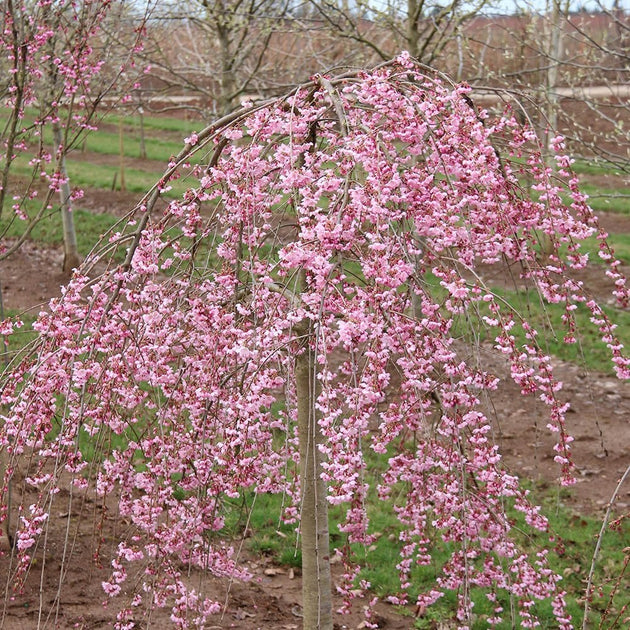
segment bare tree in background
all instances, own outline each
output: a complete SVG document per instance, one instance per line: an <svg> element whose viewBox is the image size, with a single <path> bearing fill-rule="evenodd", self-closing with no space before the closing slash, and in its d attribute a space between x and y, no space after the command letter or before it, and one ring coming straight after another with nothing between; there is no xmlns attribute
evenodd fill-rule
<svg viewBox="0 0 630 630"><path fill-rule="evenodd" d="M598 28L590 28L584 13L566 15L566 29L570 38L579 44L584 53L584 62L572 64L570 76L579 77L569 82L570 96L589 112L584 118L573 117L570 107L565 115L577 144L583 144L591 154L614 165L626 174L630 174L630 143L628 139L628 127L630 120L630 14L619 7L618 0L607 7L604 2L597 2L598 12L591 14L590 21L600 24ZM585 119L590 123L579 122ZM584 82L581 77L588 77Z"/></svg>
<svg viewBox="0 0 630 630"><path fill-rule="evenodd" d="M525 96L523 114L533 120L542 138L559 129L567 138L573 155L601 160L626 173L630 173L630 149L627 126L630 122L630 105L628 99L628 86L630 82L630 16L615 2L608 6L601 0L590 10L579 9L567 0L549 0L544 11L518 2L512 15L477 17L467 26L465 75L473 84L506 88Z"/></svg>
<svg viewBox="0 0 630 630"><path fill-rule="evenodd" d="M328 26L332 33L355 42L359 48L369 52L373 59L387 59L401 50L407 50L413 57L426 64L439 67L446 47L454 42L459 47L458 39L462 36L462 26L489 4L488 0L476 0L471 3L455 0L443 3L432 0L389 0L383 1L359 0L355 2L328 0L321 1L309 0L314 10Z"/></svg>
<svg viewBox="0 0 630 630"><path fill-rule="evenodd" d="M204 114L209 111L216 115L230 111L245 97L258 89L257 75L274 63L269 58L269 45L274 32L282 26L287 15L288 0L228 0L222 1L196 0L184 6L175 2L162 4L156 12L148 36L144 57L151 65L151 79L148 83L150 99L167 103L174 96L172 108L190 109L193 102Z"/></svg>
<svg viewBox="0 0 630 630"><path fill-rule="evenodd" d="M126 4L123 0L107 3L87 0L83 2L32 3L19 7L10 1L3 3L3 28L0 48L3 52L3 61L7 66L6 79L0 86L0 96L6 104L7 121L1 132L3 147L0 157L2 164L0 175L0 214L3 220L0 230L0 240L5 238L15 222L25 222L19 237L3 244L0 254L0 260L14 253L28 237L35 224L60 209L63 223L64 253L63 269L67 274L80 263L71 204L73 199L80 196L80 191L72 191L66 163L66 155L81 143L93 125L105 97L120 85L123 71L130 66L133 54L137 48L140 30L132 31L123 54L119 56L110 45L101 28L106 22L110 12L116 12ZM59 194L59 207L53 204L55 194Z"/></svg>
<svg viewBox="0 0 630 630"><path fill-rule="evenodd" d="M291 0L234 0L224 1L196 0L183 7L176 3L162 3L148 30L148 43L144 52L145 59L152 67L150 77L143 83L144 101L154 110L196 110L205 116L225 114L247 97L266 97L281 93L309 76L345 66L360 67L388 59L403 49L425 64L441 67L446 55L456 60L457 68L450 64L448 70L457 77L461 77L463 57L462 26L488 4L488 0L477 0L472 4L457 0L442 5L432 0L335 2L331 0L295 2Z"/></svg>

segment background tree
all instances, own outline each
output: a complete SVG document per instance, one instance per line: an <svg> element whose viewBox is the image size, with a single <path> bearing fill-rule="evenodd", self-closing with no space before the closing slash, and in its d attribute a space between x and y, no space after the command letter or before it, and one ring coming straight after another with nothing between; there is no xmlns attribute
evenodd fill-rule
<svg viewBox="0 0 630 630"><path fill-rule="evenodd" d="M525 96L518 107L532 120L542 137L550 130L558 128L565 134L572 153L576 156L611 164L622 172L627 172L630 155L625 127L630 116L627 99L629 45L628 32L630 21L628 13L615 4L597 3L592 10L581 9L569 2L550 2L544 10L526 3L518 3L516 12L512 15L478 17L469 24L464 75L473 85L502 87Z"/></svg>
<svg viewBox="0 0 630 630"><path fill-rule="evenodd" d="M336 36L354 41L358 49L373 59L387 60L402 50L408 51L411 56L428 65L444 68L442 62L447 45L457 43L464 33L462 26L489 4L488 0L466 3L456 0L444 3L427 0L419 0L376 2L361 0L352 3L331 1L317 2L311 0L314 12L318 14Z"/></svg>
<svg viewBox="0 0 630 630"><path fill-rule="evenodd" d="M194 106L190 102L178 107L201 109L202 113L225 114L239 105L241 99L257 91L261 85L260 75L271 70L277 74L282 71L275 64L282 64L282 58L270 56L270 42L275 32L282 29L289 4L288 0L238 0L220 1L196 0L191 3L162 3L154 13L144 55L151 66L151 87L154 99L166 104L172 96L197 97ZM173 103L168 109L179 106Z"/></svg>
<svg viewBox="0 0 630 630"><path fill-rule="evenodd" d="M132 32L122 55L117 55L104 37L102 27L118 3L97 1L73 2L33 2L18 6L8 0L2 4L3 20L0 48L5 55L6 79L1 89L7 104L8 117L2 131L2 170L0 174L0 215L5 221L0 235L0 239L6 235L13 221L23 221L27 224L20 237L2 248L0 259L7 257L19 248L37 222L60 208L64 227L64 270L68 273L80 263L71 205L82 193L71 188L65 164L67 154L81 142L94 123L97 111L103 100L119 83L122 71L131 65L133 52L137 50L139 30ZM56 207L53 202L54 194L59 194L60 204ZM108 67L108 73L102 73L104 65Z"/></svg>
<svg viewBox="0 0 630 630"><path fill-rule="evenodd" d="M484 326L524 394L537 394L547 407L559 471L571 483L570 437L565 426L566 405L534 326L492 291L478 273L479 266L518 265L523 283L565 308L566 343L575 342L574 307L583 303L608 346L619 377L629 377L630 367L607 316L572 275L586 264L579 241L596 233L618 303L627 306L628 290L563 153L562 138L556 138L558 175L551 177L535 134L511 118L489 119L471 108L467 90L421 72L407 55L375 71L314 81L271 103L238 110L190 137L159 183L129 215L129 230L107 235L95 257L86 261L36 325L41 338L4 373L1 402L8 406L0 444L11 444L12 464L29 454L25 481L37 498L19 503L15 571L8 579L19 585L45 536L47 516L60 506L59 486L67 487L69 500L92 487L102 496L117 495L119 514L131 524L118 546L106 592L114 598L131 582L134 602L118 614L121 627L155 605L170 605L176 626L201 625L223 606L188 584L181 562L221 576L247 577L229 543L219 537L235 501L249 494L282 493L286 498L282 519L300 527L304 573L304 628L331 629L327 504L346 507L338 531L347 541L337 551L345 568L339 587L349 600L369 586L359 580L356 547L374 542L366 509L372 463L378 458L386 467L374 485L380 501L391 507L400 522L400 594L391 601L407 603L412 565L431 563L435 544L448 552L434 589L416 598L419 609L433 604L447 589L457 592L457 617L462 626L472 623L471 587L476 586L495 604L495 623L501 621L503 595L515 605L513 623L527 628L535 623L534 600L551 599L559 628L570 628L559 578L548 568L546 550L531 557L519 545L505 507L512 500L529 527L546 529L546 522L515 478L503 468L483 399L497 387L497 378L472 359L456 323L462 317L474 338ZM173 177L191 168L199 182L157 216L154 205ZM542 231L554 246L548 263L540 260L536 243ZM519 181L527 170L541 196L531 201ZM97 261L112 261L105 271L90 278ZM117 248L127 253L119 265L111 257ZM86 439L99 456L86 457ZM196 167L186 166L203 154L207 160ZM62 556L71 561L70 544Z"/></svg>

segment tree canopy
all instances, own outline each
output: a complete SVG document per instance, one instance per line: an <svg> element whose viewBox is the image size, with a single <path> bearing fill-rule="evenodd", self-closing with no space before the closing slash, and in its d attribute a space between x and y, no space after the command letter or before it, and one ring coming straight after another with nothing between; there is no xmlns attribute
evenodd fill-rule
<svg viewBox="0 0 630 630"><path fill-rule="evenodd" d="M458 594L458 623L468 628L472 613L471 586L481 587L496 606L492 624L503 618L502 593L515 599L519 627L534 627L536 600L551 598L559 627L569 628L560 580L549 567L545 550L531 557L520 547L505 505L511 502L531 527L545 531L546 520L502 462L484 400L499 383L471 349L466 331L485 329L490 345L503 355L524 395L537 395L548 408L549 428L556 436L555 458L565 483L572 481L571 438L565 427L566 402L534 323L512 308L484 279L484 269L511 270L546 301L563 305L567 344L575 341L575 308L586 306L609 349L619 377L629 377L630 369L611 322L574 275L587 263L579 242L594 234L601 240L602 271L615 281L614 300L627 305L628 289L557 139L555 169L544 162L534 132L508 116L493 118L473 105L466 86L455 86L404 55L373 70L333 78L320 76L285 97L240 109L190 137L159 183L76 271L60 299L53 300L36 322L39 339L3 375L2 404L7 406L0 442L16 458L29 454L28 483L39 491L39 501L19 506L17 581L27 569L62 485L71 480L75 493L94 484L97 493L117 495L119 513L133 525L119 544L106 593L118 596L132 572L139 571L133 598L121 606L120 627L145 607L170 605L178 627L200 625L222 606L188 584L180 563L195 565L218 576L248 577L231 543L220 535L230 501L247 493L283 493L283 519L304 528L299 463L307 452L329 503L346 506L339 532L348 542L339 548L345 568L341 588L349 601L363 588L355 545L369 546L374 539L365 503L372 488L400 522L400 594L391 601L406 604L413 566L431 562L434 541L447 542L450 555L432 591L420 594L415 603L424 609L450 589ZM191 179L187 194L158 211L156 202L175 176ZM386 466L379 480L369 474L376 458ZM307 430L298 427L301 404L308 418ZM299 383L306 369L307 398Z"/></svg>

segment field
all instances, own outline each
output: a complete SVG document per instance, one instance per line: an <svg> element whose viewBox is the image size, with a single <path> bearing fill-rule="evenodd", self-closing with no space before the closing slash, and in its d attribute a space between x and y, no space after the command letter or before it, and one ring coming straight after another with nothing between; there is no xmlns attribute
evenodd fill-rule
<svg viewBox="0 0 630 630"><path fill-rule="evenodd" d="M564 577L572 614L581 625L582 596L602 522L621 477L626 471L630 449L630 383L616 381L601 343L587 336L570 348L554 337L554 320L560 315L552 308L545 309L506 275L483 278L517 308L545 324L549 337L549 350L571 406L568 430L575 438L574 452L579 482L569 490L559 488L551 441L542 406L533 398L523 398L509 378L505 362L493 352L487 340L480 339L480 357L487 369L503 379L491 403L495 432L506 466L524 479L549 519L557 542L555 567ZM18 630L37 627L86 628L105 628L116 614L103 605L102 581L108 577L107 557L118 531L129 524L118 521L112 511L115 497L103 501L85 493L68 512L51 519L46 548L30 571L23 593L13 593L7 577L4 602L0 609L0 627ZM196 125L182 120L159 118L146 120L147 158L141 158L138 120L124 118L124 177L119 152L119 120L111 117L67 160L71 183L86 190L74 211L81 253L85 257L99 237L135 206L140 197L160 176L165 164ZM250 583L210 579L193 570L189 579L203 582L219 601L226 601L224 616L211 628L300 628L300 574L294 532L277 524L277 504L260 500L235 506L232 528L243 559L255 577ZM60 218L53 212L34 231L18 253L0 263L3 307L8 314L24 313L27 324L63 285ZM596 566L595 582L603 585L587 627L626 628L630 611L624 609L623 588L627 588L630 530L622 517L615 532L606 528ZM622 176L600 165L578 162L575 166L621 261L630 272L630 202L622 197L630 191ZM379 534L373 559L365 573L377 595L385 596L396 590L394 526L385 514L376 513L373 518ZM447 601L418 618L415 611L378 603L381 628L453 628ZM593 265L581 277L591 288L594 296L606 300L611 290ZM611 520L630 513L630 481L617 492L609 516ZM611 309L627 347L630 342L630 313ZM360 602L343 627L360 629L363 617ZM55 555L69 537L74 540L71 561ZM432 584L437 566L416 577L424 585ZM8 225L7 238L16 238L22 229L18 221ZM8 575L9 557L0 557L0 576ZM165 627L165 613L155 612L154 627ZM544 536L526 542L533 550L545 544ZM177 183L170 195L182 194L186 183ZM63 572L64 588L57 600L58 583ZM488 611L478 610L480 628ZM15 501L20 499L21 486L17 482ZM100 556L94 558L93 547L100 548ZM119 190L123 178L126 190Z"/></svg>

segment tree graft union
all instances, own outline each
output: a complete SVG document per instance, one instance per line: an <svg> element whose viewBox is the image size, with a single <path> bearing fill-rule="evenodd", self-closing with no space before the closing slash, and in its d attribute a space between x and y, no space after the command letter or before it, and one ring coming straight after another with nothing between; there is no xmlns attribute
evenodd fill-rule
<svg viewBox="0 0 630 630"><path fill-rule="evenodd" d="M449 550L433 589L413 598L418 611L426 610L448 591L455 591L460 627L471 626L473 587L495 605L494 622L503 618L502 598L513 598L516 626L533 627L537 600L551 600L559 628L570 628L559 578L549 567L546 550L532 556L520 547L505 510L508 500L523 514L529 527L545 530L547 524L516 479L504 469L480 400L498 381L461 352L454 320L461 315L480 319L524 394L537 394L547 406L559 473L572 483L571 438L565 426L566 403L532 324L498 298L475 271L478 265L516 264L544 299L565 305L566 342L572 342L575 304L589 308L620 377L629 377L629 365L606 314L569 275L586 264L579 242L595 233L619 304L629 301L625 282L569 167L560 137L552 140L560 179L552 179L532 132L510 118L491 119L471 107L467 89L431 74L404 55L374 71L312 81L284 98L237 111L189 138L156 189L129 216L136 237L109 233L95 256L109 257L116 247L129 248L125 264L88 279L95 257L84 261L63 294L35 324L41 336L35 349L3 376L2 403L9 406L0 440L12 443L12 457L33 453L28 483L47 492L41 503L20 507L15 580L19 585L54 505L62 471L81 487L94 484L100 494L120 493L119 513L133 524L134 535L121 540L105 590L115 602L137 567L145 567L134 592L134 620L157 603L171 607L178 627L201 626L223 607L187 582L180 563L198 566L215 575L248 578L235 549L221 537L230 501L251 492L285 494L282 518L302 531L305 579L304 628L331 628L327 522L325 503L343 506L345 514L336 527L344 542L336 549L345 570L336 585L348 601L370 586L361 579L357 546L368 548L375 541L366 508L374 457L387 462L375 494L396 513L400 527L399 592L391 601L408 604L416 564L431 564L435 544ZM77 440L83 433L93 438L120 435L125 446L103 452L95 477L82 475L87 463ZM198 183L160 215L149 213L161 189L188 169ZM541 263L536 248L541 232L549 236L551 255ZM535 201L524 194L519 178L525 169L534 182ZM208 155L208 166L185 167L194 153ZM124 628L129 612L122 606L118 622ZM525 342L517 342L516 328L525 331Z"/></svg>

